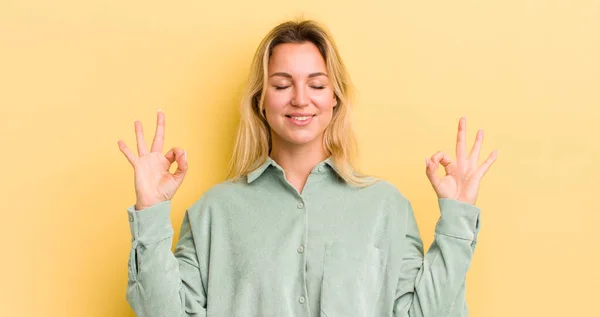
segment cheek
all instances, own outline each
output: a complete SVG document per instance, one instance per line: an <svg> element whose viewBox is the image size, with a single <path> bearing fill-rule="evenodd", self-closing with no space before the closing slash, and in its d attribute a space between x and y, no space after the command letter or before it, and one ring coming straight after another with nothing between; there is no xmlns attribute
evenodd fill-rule
<svg viewBox="0 0 600 317"><path fill-rule="evenodd" d="M324 94L316 96L313 99L314 104L318 106L321 110L322 111L331 111L335 105L335 101L334 96L333 94Z"/></svg>
<svg viewBox="0 0 600 317"><path fill-rule="evenodd" d="M284 94L277 92L268 91L265 96L264 106L266 113L266 118L268 123L271 127L276 126L279 124L283 110L288 103Z"/></svg>
<svg viewBox="0 0 600 317"><path fill-rule="evenodd" d="M270 111L271 113L278 112L289 103L289 97L284 93L280 92L276 92L269 90L265 96L265 108L268 114Z"/></svg>

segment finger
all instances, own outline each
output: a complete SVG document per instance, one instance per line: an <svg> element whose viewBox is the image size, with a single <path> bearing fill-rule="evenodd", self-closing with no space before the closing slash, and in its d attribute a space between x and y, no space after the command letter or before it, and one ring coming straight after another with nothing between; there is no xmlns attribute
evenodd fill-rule
<svg viewBox="0 0 600 317"><path fill-rule="evenodd" d="M447 155L444 153L439 160L439 163L446 168L451 164L453 163L452 159Z"/></svg>
<svg viewBox="0 0 600 317"><path fill-rule="evenodd" d="M165 158L169 161L170 165L176 162L177 154L175 153L180 152L182 153L185 152L185 151L178 147L173 147L165 154Z"/></svg>
<svg viewBox="0 0 600 317"><path fill-rule="evenodd" d="M455 164L452 163L454 163L451 157L444 152L440 151L439 151L431 157L431 159L437 166L441 165L444 167L446 174L450 174L454 169Z"/></svg>
<svg viewBox="0 0 600 317"><path fill-rule="evenodd" d="M436 173L437 171L438 166L435 162L430 159L432 158L427 158L426 161L426 174L428 178L434 189L438 187L440 180Z"/></svg>
<svg viewBox="0 0 600 317"><path fill-rule="evenodd" d="M162 153L164 141L165 125L165 117L163 112L159 108L157 115L157 124L153 141L151 148L151 152L157 152Z"/></svg>
<svg viewBox="0 0 600 317"><path fill-rule="evenodd" d="M187 172L188 168L186 153L186 152L180 149L179 148L176 152L175 150L176 160L178 165L177 169L173 175L173 176L178 182L182 182Z"/></svg>
<svg viewBox="0 0 600 317"><path fill-rule="evenodd" d="M136 119L134 123L137 142L138 154L140 156L144 155L148 153L147 146L144 139L142 123L137 120Z"/></svg>
<svg viewBox="0 0 600 317"><path fill-rule="evenodd" d="M118 140L118 145L120 150L125 156L132 166L135 166L136 161L137 163L137 159L135 156L122 140Z"/></svg>
<svg viewBox="0 0 600 317"><path fill-rule="evenodd" d="M174 161L175 163L175 155L174 150L178 148L171 148L165 155L165 157L169 162L171 165Z"/></svg>
<svg viewBox="0 0 600 317"><path fill-rule="evenodd" d="M458 131L457 135L456 152L457 161L462 161L467 159L466 150L466 117L462 117L459 121Z"/></svg>
<svg viewBox="0 0 600 317"><path fill-rule="evenodd" d="M490 154L486 160L479 168L476 173L476 177L480 178L480 179L486 174L490 167L495 161L497 157L498 153L498 150L493 150Z"/></svg>
<svg viewBox="0 0 600 317"><path fill-rule="evenodd" d="M451 161L447 155L441 151L436 152L431 158L426 160L427 164L426 170L426 174L435 190L439 184L441 180L436 174L439 166L441 163L447 171L446 166L451 165Z"/></svg>
<svg viewBox="0 0 600 317"><path fill-rule="evenodd" d="M480 155L480 152L484 135L484 133L483 129L480 129L477 134L475 142L469 155L469 159L470 165L473 169L477 167Z"/></svg>

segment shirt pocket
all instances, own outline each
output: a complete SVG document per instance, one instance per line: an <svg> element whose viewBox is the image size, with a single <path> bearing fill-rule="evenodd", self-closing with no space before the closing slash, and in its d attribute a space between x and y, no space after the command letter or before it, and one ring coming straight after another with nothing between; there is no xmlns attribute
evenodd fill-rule
<svg viewBox="0 0 600 317"><path fill-rule="evenodd" d="M325 249L323 279L321 293L321 317L368 317L373 316L375 306L381 290L386 268L387 251L378 248L371 244L353 245L345 245L336 241L326 245Z"/></svg>

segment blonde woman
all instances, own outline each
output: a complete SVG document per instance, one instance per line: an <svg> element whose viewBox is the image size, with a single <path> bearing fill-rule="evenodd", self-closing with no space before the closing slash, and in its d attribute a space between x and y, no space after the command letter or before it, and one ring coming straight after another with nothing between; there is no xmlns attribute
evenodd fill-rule
<svg viewBox="0 0 600 317"><path fill-rule="evenodd" d="M466 153L464 117L459 121L456 158L440 152L427 159L426 174L437 194L441 214L435 230L435 238L426 255L410 202L389 182L359 174L353 168L354 139L349 118L352 85L334 42L325 27L313 21L292 21L278 25L266 35L255 54L246 91L241 103L241 116L231 164L231 174L228 180L211 188L186 211L175 251L171 251L173 232L169 217L171 202L188 169L185 151L176 147L162 155L166 116L159 111L154 139L150 149L145 145L141 122L135 122L138 156L134 155L120 139L119 148L134 168L137 204L128 208L132 238L127 299L137 316L320 316L324 317L345 316L468 316L465 298L465 279L477 240L480 210L474 205L482 178L496 158L495 150L480 167L478 161L483 135L480 130L470 154ZM435 174L441 163L447 174L440 178ZM169 168L176 161L177 171L170 174Z"/></svg>

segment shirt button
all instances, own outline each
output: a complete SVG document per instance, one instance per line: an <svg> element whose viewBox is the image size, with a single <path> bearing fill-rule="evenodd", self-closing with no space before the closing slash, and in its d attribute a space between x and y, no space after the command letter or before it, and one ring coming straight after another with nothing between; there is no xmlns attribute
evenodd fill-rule
<svg viewBox="0 0 600 317"><path fill-rule="evenodd" d="M304 302L305 304L305 298L306 297L302 296L299 298L299 303L303 304Z"/></svg>
<svg viewBox="0 0 600 317"><path fill-rule="evenodd" d="M318 167L318 169L317 169L319 173L322 173L324 171L323 167Z"/></svg>
<svg viewBox="0 0 600 317"><path fill-rule="evenodd" d="M297 250L298 253L303 253L304 249L303 245L302 247L301 245Z"/></svg>
<svg viewBox="0 0 600 317"><path fill-rule="evenodd" d="M133 222L134 218L133 219L133 215L130 214L129 217L128 216L130 222Z"/></svg>
<svg viewBox="0 0 600 317"><path fill-rule="evenodd" d="M301 202L299 203L298 203L297 207L298 209L302 209L304 206L305 205Z"/></svg>

